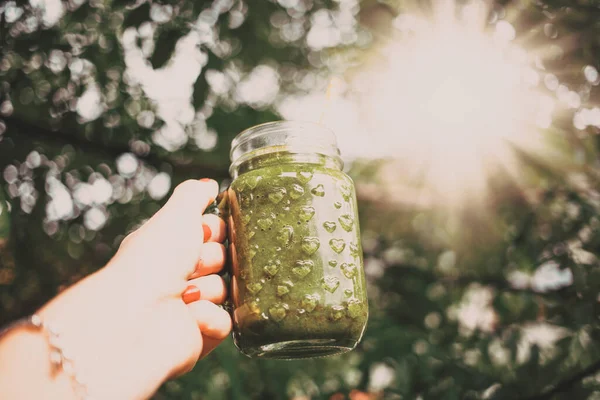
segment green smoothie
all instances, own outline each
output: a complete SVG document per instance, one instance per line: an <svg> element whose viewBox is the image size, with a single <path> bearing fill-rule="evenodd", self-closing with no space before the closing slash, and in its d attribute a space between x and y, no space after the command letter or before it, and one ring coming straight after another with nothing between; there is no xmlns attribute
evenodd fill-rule
<svg viewBox="0 0 600 400"><path fill-rule="evenodd" d="M284 151L254 156L238 167L238 176L232 183L228 192L229 207L230 253L232 264L232 298L234 305L234 340L239 349L247 355L277 358L296 358L321 356L345 352L354 348L360 339L367 323L368 309L354 187L352 180L340 170L340 166L332 158L315 154L294 154Z"/></svg>

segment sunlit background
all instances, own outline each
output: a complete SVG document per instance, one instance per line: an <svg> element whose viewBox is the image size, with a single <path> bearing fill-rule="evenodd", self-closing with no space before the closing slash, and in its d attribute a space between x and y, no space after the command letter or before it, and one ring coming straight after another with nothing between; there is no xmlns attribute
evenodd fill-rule
<svg viewBox="0 0 600 400"><path fill-rule="evenodd" d="M180 180L209 176L227 185L230 139L249 126L282 118L323 122L336 132L347 170L357 185L371 308L370 326L359 349L343 357L286 364L243 359L228 342L187 376L164 386L155 398L264 399L521 399L600 398L600 295L600 218L598 135L600 131L600 25L600 5L593 1L324 0L202 1L31 0L27 2L0 1L0 166L3 177L0 207L0 325L30 312L64 287L103 265L118 247L123 237L155 212Z"/></svg>

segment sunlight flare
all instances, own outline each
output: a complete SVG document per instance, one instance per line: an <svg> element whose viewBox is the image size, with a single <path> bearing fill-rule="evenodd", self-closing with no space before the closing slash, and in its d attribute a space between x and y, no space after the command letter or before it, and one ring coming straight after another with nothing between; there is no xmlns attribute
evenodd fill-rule
<svg viewBox="0 0 600 400"><path fill-rule="evenodd" d="M428 19L404 13L394 20L397 35L381 48L375 66L364 69L352 82L367 130L376 133L389 155L398 161L403 170L398 172L414 183L449 201L484 195L490 174L501 170L519 179L513 147L538 148L542 145L542 131L551 126L558 105L553 95L546 94L540 88L544 76L538 58L512 42L516 36L515 28L508 21L499 21L490 29L486 24L489 10L480 5L466 6L458 16L453 2L443 2ZM569 97L578 97L576 92L568 92Z"/></svg>

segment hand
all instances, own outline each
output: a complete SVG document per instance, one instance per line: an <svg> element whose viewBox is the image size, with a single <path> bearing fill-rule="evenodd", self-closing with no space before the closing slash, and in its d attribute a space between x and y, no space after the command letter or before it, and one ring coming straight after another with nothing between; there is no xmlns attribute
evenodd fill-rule
<svg viewBox="0 0 600 400"><path fill-rule="evenodd" d="M215 348L230 333L231 321L229 314L217 305L226 299L226 283L216 274L224 267L225 249L221 243L225 237L225 224L218 216L202 215L205 209L217 196L218 186L215 181L205 179L198 181L187 181L178 186L165 206L138 230L126 237L116 255L105 268L64 292L39 312L43 319L54 324L60 331L65 347L71 352L77 372L81 374L90 394L96 398L128 399L149 397L165 380L190 370L198 360ZM200 290L199 300L196 291L186 293L184 302L182 295L191 284Z"/></svg>

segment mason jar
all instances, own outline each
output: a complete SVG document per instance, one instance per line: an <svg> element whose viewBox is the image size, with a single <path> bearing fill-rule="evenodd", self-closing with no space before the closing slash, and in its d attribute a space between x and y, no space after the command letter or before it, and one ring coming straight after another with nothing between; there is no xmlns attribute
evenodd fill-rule
<svg viewBox="0 0 600 400"><path fill-rule="evenodd" d="M251 357L287 359L315 357L344 353L353 349L361 339L368 319L368 307L354 182L342 171L343 164L333 132L318 124L285 121L268 123L253 127L239 134L232 143L230 172L233 179L227 193L229 209L229 249L232 266L231 297L233 304L233 340L241 352Z"/></svg>

